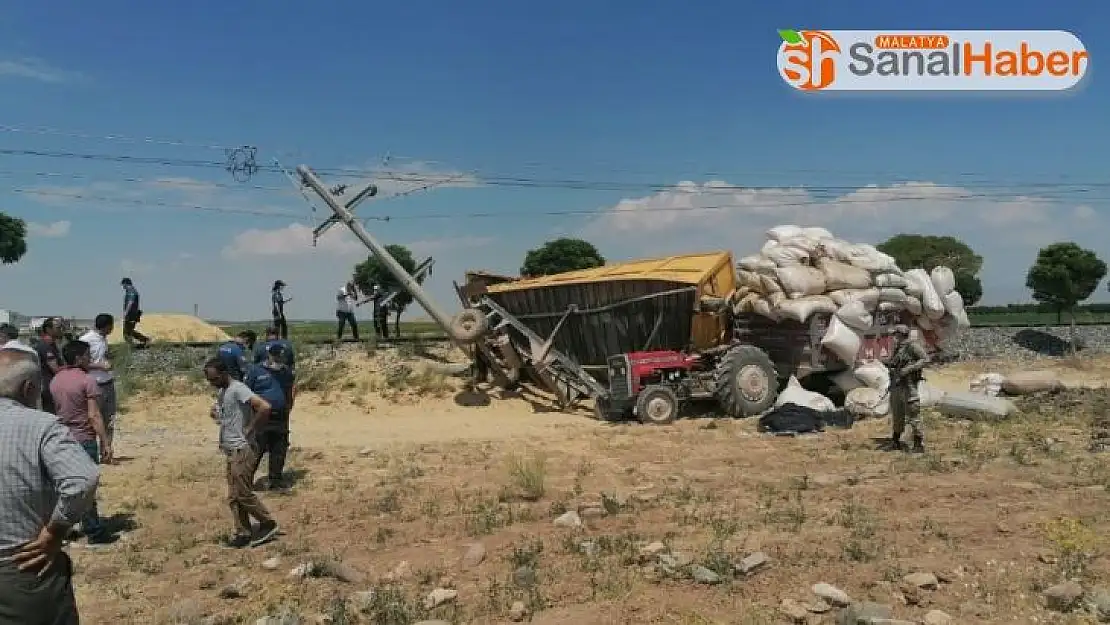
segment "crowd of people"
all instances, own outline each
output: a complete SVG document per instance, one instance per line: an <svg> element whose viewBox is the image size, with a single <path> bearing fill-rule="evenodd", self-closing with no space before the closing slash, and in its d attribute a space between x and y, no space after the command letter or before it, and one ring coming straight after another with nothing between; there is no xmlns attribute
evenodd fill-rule
<svg viewBox="0 0 1110 625"><path fill-rule="evenodd" d="M0 624L77 624L78 614L72 586L72 563L63 548L67 541L83 537L89 545L106 545L119 539L98 514L96 493L102 465L116 464L115 434L118 417L114 371L107 346L117 318L105 312L96 316L92 329L78 336L67 336L63 319L45 318L32 345L20 340L18 329L8 324L0 325ZM237 548L262 545L279 535L279 526L255 490L288 488L283 469L289 446L289 418L295 402L295 355L285 324L274 324L260 341L254 331L245 331L223 344L203 366L204 377L216 392L210 416L219 425L218 445L226 461L229 506L234 529L226 546ZM133 347L145 347L150 340L135 330L141 316L138 293L130 279L124 279L123 329L126 342ZM284 317L283 282L274 284L274 317ZM254 481L264 457L268 459L266 479Z"/></svg>

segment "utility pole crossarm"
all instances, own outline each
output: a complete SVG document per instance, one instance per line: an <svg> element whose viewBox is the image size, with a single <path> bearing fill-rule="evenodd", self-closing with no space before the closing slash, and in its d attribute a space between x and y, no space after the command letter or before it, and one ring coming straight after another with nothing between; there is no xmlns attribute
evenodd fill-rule
<svg viewBox="0 0 1110 625"><path fill-rule="evenodd" d="M342 222L358 237L398 280L402 285L424 309L435 322L456 339L452 319L441 309L421 286L365 228L352 214L349 207L373 195L365 190L356 195L351 201L345 204L339 202L328 190L314 173L306 165L298 165L297 171L305 185L312 189L333 211L335 218L329 218L321 228L330 223Z"/></svg>

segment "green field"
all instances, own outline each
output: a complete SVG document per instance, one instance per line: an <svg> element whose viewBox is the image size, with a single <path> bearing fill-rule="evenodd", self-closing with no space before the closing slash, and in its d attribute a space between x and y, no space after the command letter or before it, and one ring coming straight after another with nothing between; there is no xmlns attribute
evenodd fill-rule
<svg viewBox="0 0 1110 625"><path fill-rule="evenodd" d="M973 310L968 313L973 326L1020 325L1038 326L1043 325L1058 325L1057 314L1050 312L982 312ZM1082 324L1110 324L1110 312L1078 311L1075 316L1077 323ZM1070 316L1065 314L1062 318L1061 324L1066 325L1070 322Z"/></svg>
<svg viewBox="0 0 1110 625"><path fill-rule="evenodd" d="M289 321L289 339L296 341L321 342L336 339L336 321ZM426 321L402 322L400 326L402 337L432 336L443 336L444 332L436 324ZM261 336L270 323L265 321L218 324L224 331L233 336L243 330L253 330ZM359 322L360 339L366 340L374 337L373 324L368 320ZM344 338L348 339L352 336L349 326L344 333ZM394 331L394 325L391 321L389 328L391 338Z"/></svg>

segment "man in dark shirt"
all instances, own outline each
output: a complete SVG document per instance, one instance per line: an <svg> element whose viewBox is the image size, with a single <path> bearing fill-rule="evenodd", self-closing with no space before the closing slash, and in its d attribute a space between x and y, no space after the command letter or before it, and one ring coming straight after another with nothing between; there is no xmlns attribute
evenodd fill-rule
<svg viewBox="0 0 1110 625"><path fill-rule="evenodd" d="M50 384L57 372L64 366L59 348L62 331L60 320L51 317L44 320L40 329L39 338L35 348L39 358L42 380L42 411L56 415L56 406L50 388Z"/></svg>
<svg viewBox="0 0 1110 625"><path fill-rule="evenodd" d="M264 364L269 358L269 348L274 345L280 346L282 355L279 360L292 370L295 370L295 353L292 343L288 340L283 338L279 338L279 330L275 327L268 327L266 330L266 338L264 342L259 342L255 347L253 353L253 362L256 364Z"/></svg>
<svg viewBox="0 0 1110 625"><path fill-rule="evenodd" d="M225 366L230 376L235 380L242 381L250 360L246 356L253 350L257 336L254 331L247 330L239 333L235 338L220 345L217 352L217 357Z"/></svg>
<svg viewBox="0 0 1110 625"><path fill-rule="evenodd" d="M135 326L141 321L140 297L130 278L123 278L120 283L124 291L123 316L123 334L125 341L129 346L133 346L135 340L140 341L140 346L145 347L149 342L149 338L137 331Z"/></svg>
<svg viewBox="0 0 1110 625"><path fill-rule="evenodd" d="M283 362L283 350L279 345L269 344L267 361L261 364L251 364L243 381L250 390L270 404L271 408L270 418L261 426L255 442L258 448L253 475L261 465L262 456L268 454L268 477L264 484L266 488L277 489L284 487L284 465L289 446L289 416L295 397L294 373Z"/></svg>
<svg viewBox="0 0 1110 625"><path fill-rule="evenodd" d="M284 304L290 301L293 298L285 298L282 290L286 285L283 281L278 280L273 283L271 300L272 302L272 314L273 326L278 330L280 339L288 339L288 329L284 311Z"/></svg>

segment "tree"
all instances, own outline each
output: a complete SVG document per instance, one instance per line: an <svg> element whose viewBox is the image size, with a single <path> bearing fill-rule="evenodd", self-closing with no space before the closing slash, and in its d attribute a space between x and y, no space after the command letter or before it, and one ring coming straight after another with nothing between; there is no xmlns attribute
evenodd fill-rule
<svg viewBox="0 0 1110 625"><path fill-rule="evenodd" d="M946 266L952 270L956 278L956 289L961 295L966 306L972 306L982 298L983 290L981 281L977 275L982 268L983 258L975 253L967 244L952 236L945 236L910 234L899 234L877 246L878 250L894 258L900 268L905 269L922 268L929 271L938 266Z"/></svg>
<svg viewBox="0 0 1110 625"><path fill-rule="evenodd" d="M1032 299L1050 306L1057 312L1058 324L1064 311L1069 311L1071 318L1073 345L1075 329L1075 306L1090 297L1107 272L1107 266L1093 251L1085 249L1072 242L1062 242L1052 244L1041 249L1034 264L1027 273L1026 286L1033 291Z"/></svg>
<svg viewBox="0 0 1110 625"><path fill-rule="evenodd" d="M25 254L27 250L26 240L27 234L27 228L24 220L0 212L0 263L7 264L13 264L19 261Z"/></svg>
<svg viewBox="0 0 1110 625"><path fill-rule="evenodd" d="M594 245L582 239L560 238L547 242L539 248L528 251L520 270L521 276L532 277L549 275L603 266L606 261Z"/></svg>
<svg viewBox="0 0 1110 625"><path fill-rule="evenodd" d="M353 280L357 288L364 293L369 293L375 284L387 294L395 289L400 290L390 303L390 310L395 313L395 326L399 335L400 320L402 314L413 301L412 294L403 288L400 282L386 267L377 256L372 255L354 267ZM391 244L384 246L390 254L410 275L416 272L417 264L412 253L406 246L395 244ZM423 283L426 274L418 279L418 283Z"/></svg>
<svg viewBox="0 0 1110 625"><path fill-rule="evenodd" d="M955 273L955 290L960 293L965 306L973 306L979 302L983 295L983 288L982 283L979 277L963 272Z"/></svg>

